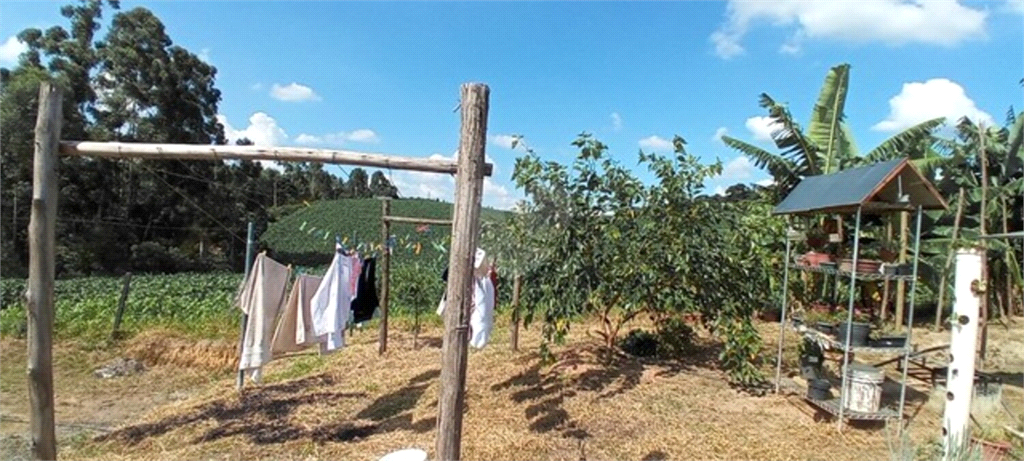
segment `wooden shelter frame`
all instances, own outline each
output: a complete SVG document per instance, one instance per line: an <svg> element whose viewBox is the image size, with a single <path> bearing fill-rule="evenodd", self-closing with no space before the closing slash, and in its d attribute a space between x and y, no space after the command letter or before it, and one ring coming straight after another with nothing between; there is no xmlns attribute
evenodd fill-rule
<svg viewBox="0 0 1024 461"><path fill-rule="evenodd" d="M483 83L465 83L460 87L461 129L457 161L412 158L354 151L219 145L161 144L73 141L61 141L63 94L58 86L45 82L40 87L34 146L33 185L29 231L29 275L26 293L28 372L31 450L35 459L55 460L57 456L55 432L52 339L54 321L55 229L59 188L57 172L59 155L117 158L213 160L266 160L315 162L455 174L456 184L452 226L452 246L449 257L451 271L446 289L447 299L461 309L446 309L442 356L435 460L460 460L469 321L468 309L471 298L473 258L478 239L483 179L494 169L484 161L490 89Z"/></svg>

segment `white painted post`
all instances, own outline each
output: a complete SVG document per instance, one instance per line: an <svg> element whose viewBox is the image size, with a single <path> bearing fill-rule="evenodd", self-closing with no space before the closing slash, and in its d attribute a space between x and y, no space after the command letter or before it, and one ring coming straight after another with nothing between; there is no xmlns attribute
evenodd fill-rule
<svg viewBox="0 0 1024 461"><path fill-rule="evenodd" d="M969 442L968 433L974 384L976 347L980 306L980 294L977 290L982 271L982 252L977 249L962 249L957 251L955 277L953 314L950 319L952 325L951 332L950 357L947 374L946 401L943 428L945 459L950 459L958 453L963 453Z"/></svg>

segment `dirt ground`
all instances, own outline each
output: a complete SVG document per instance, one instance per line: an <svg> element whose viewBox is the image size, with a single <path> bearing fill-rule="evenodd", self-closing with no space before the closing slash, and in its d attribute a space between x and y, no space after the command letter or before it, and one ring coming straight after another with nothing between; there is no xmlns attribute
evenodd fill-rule
<svg viewBox="0 0 1024 461"><path fill-rule="evenodd" d="M249 384L240 395L234 388L233 343L197 343L158 331L134 339L123 347L86 352L74 344L60 344L55 351L56 404L60 459L324 459L375 460L391 451L413 447L433 453L439 385L440 329L422 333L416 350L408 333L393 330L387 355L377 356L376 331L357 332L346 349L326 357L302 354L277 360L265 369L263 385ZM521 332L521 352L510 352L507 327L500 323L488 348L470 353L463 438L463 460L702 459L891 459L889 443L896 443L894 428L869 424L846 428L842 433L797 395L752 396L732 389L715 363L720 346L703 337L691 358L670 362L618 356L605 363L581 328L575 328L568 344L555 349L559 362L544 366L535 352L541 340L536 328ZM3 459L26 457L27 405L24 340L0 340L0 431ZM1006 372L1003 399L1018 416L1024 412L1021 372L1024 368L1024 319L1017 319L1009 328L992 327L989 370ZM918 446L938 440L943 397L916 380L908 395L909 433ZM110 379L94 378L91 370L119 356L133 356L149 364L141 375ZM778 324L762 324L767 359L763 369L773 374ZM914 338L924 346L948 341L948 333L921 333ZM796 335L786 334L787 357L795 357ZM787 364L784 375L796 372Z"/></svg>

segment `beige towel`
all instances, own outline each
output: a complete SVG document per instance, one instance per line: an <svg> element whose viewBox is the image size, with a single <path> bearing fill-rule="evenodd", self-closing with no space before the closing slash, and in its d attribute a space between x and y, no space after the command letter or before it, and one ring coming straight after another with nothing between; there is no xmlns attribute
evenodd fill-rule
<svg viewBox="0 0 1024 461"><path fill-rule="evenodd" d="M272 260L263 252L258 255L246 280L245 285L237 300L237 305L248 317L238 370L252 370L252 379L258 383L260 376L260 368L271 360L271 344L273 337L278 313L283 303L291 271L289 267Z"/></svg>
<svg viewBox="0 0 1024 461"><path fill-rule="evenodd" d="M296 352L317 343L318 339L313 330L310 301L321 282L322 277L307 275L299 275L295 281L274 335L271 349L273 357L292 352Z"/></svg>

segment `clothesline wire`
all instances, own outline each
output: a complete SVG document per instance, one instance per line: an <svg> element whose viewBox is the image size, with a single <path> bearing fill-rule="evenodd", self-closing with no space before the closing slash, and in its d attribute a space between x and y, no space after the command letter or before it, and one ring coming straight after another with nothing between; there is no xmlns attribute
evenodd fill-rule
<svg viewBox="0 0 1024 461"><path fill-rule="evenodd" d="M197 210L203 213L237 240L243 243L247 243L246 239L244 239L237 234L230 228L222 223L204 208L196 203L187 195L183 193L158 174L153 174L161 181L189 203ZM140 163L139 165L153 173L155 173L150 167Z"/></svg>
<svg viewBox="0 0 1024 461"><path fill-rule="evenodd" d="M90 224L106 224L118 226L138 228L145 228L165 230L212 230L213 228L189 226L172 226L152 225L102 219L68 218L57 218L56 221L63 223ZM31 217L18 217L15 221L22 222L29 222Z"/></svg>

